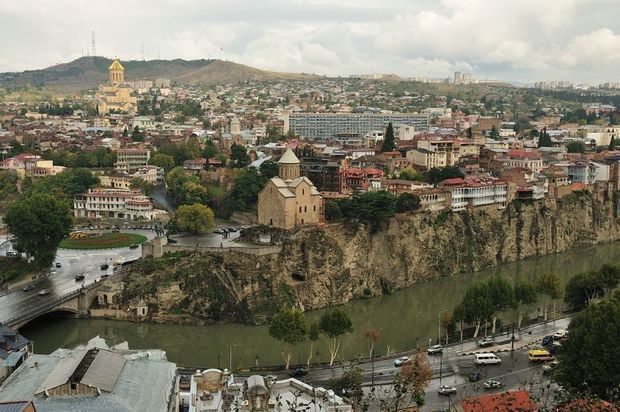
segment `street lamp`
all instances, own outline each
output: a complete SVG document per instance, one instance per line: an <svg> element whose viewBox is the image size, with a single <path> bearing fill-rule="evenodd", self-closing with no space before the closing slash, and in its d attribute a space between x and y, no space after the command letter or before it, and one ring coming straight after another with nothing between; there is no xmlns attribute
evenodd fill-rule
<svg viewBox="0 0 620 412"><path fill-rule="evenodd" d="M237 347L237 344L232 344L234 345L229 346L229 372L233 373L232 372L232 349L235 347Z"/></svg>

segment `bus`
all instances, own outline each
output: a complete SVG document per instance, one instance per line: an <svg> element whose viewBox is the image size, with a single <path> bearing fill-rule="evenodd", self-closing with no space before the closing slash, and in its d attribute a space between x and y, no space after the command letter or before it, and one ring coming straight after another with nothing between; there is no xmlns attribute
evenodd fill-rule
<svg viewBox="0 0 620 412"><path fill-rule="evenodd" d="M554 357L548 350L542 349L532 349L528 351L528 360L531 362L540 362L549 361L554 359Z"/></svg>

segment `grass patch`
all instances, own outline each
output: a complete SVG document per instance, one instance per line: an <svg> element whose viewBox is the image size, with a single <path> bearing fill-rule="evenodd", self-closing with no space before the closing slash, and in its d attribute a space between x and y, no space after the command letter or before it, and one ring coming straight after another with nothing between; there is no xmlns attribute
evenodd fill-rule
<svg viewBox="0 0 620 412"><path fill-rule="evenodd" d="M11 257L0 257L0 285L3 285L11 283L17 283L36 273L37 271L34 267L24 260L19 258Z"/></svg>
<svg viewBox="0 0 620 412"><path fill-rule="evenodd" d="M100 236L83 239L64 239L60 244L59 248L70 249L79 249L83 250L92 249L101 249L125 247L134 244L140 244L145 242L149 239L146 236L138 234L122 233L105 233Z"/></svg>

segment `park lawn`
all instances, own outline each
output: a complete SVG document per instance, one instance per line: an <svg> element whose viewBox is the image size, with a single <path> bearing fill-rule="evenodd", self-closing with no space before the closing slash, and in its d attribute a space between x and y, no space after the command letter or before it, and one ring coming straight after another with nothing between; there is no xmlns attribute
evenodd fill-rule
<svg viewBox="0 0 620 412"><path fill-rule="evenodd" d="M101 249L125 247L134 244L141 244L148 240L146 236L138 234L122 233L105 233L100 236L92 238L80 239L64 239L60 244L59 248L70 249L80 249L84 250L89 249Z"/></svg>

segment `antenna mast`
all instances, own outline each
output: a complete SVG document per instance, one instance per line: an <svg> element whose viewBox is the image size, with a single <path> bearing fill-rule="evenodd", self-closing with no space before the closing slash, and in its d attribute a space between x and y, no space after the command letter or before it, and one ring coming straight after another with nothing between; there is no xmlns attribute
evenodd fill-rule
<svg viewBox="0 0 620 412"><path fill-rule="evenodd" d="M91 53L94 58L96 55L96 47L95 36L95 32L94 29L91 33Z"/></svg>

